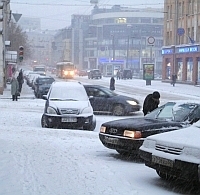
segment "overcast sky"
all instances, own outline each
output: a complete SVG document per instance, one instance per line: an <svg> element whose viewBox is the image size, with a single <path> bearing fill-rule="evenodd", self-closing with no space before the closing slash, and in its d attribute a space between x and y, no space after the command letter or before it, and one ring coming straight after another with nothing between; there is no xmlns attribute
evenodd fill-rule
<svg viewBox="0 0 200 195"><path fill-rule="evenodd" d="M42 29L47 29L51 30L56 29L60 29L70 25L71 17L72 14L90 14L93 7L94 6L90 4L90 0L49 0L11 0L11 7L12 13L18 13L25 17L41 18L42 24ZM108 8L112 5L120 4L121 5L135 7L163 7L164 3L164 0L155 0L151 1L147 0L99 0L99 5L102 7Z"/></svg>

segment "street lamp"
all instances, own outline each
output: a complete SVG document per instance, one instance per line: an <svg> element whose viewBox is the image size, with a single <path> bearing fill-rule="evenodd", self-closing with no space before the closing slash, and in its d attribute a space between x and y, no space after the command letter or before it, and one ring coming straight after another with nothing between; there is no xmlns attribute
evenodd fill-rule
<svg viewBox="0 0 200 195"><path fill-rule="evenodd" d="M111 34L112 40L112 46L113 56L112 57L114 62L115 60L115 38L113 34Z"/></svg>

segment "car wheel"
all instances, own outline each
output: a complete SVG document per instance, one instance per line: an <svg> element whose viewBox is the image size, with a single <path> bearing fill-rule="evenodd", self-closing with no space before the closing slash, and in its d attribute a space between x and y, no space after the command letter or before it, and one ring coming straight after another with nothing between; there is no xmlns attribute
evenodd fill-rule
<svg viewBox="0 0 200 195"><path fill-rule="evenodd" d="M120 155L127 156L131 154L131 153L127 151L118 149L116 150Z"/></svg>
<svg viewBox="0 0 200 195"><path fill-rule="evenodd" d="M161 178L165 180L174 180L175 178L175 177L168 175L168 174L158 170L156 170L157 173L160 177Z"/></svg>
<svg viewBox="0 0 200 195"><path fill-rule="evenodd" d="M120 104L116 105L115 105L113 109L113 115L116 116L120 116L124 115L125 111L124 112L124 107Z"/></svg>
<svg viewBox="0 0 200 195"><path fill-rule="evenodd" d="M46 121L45 115L43 113L41 120L41 126L44 128L49 128L49 126Z"/></svg>
<svg viewBox="0 0 200 195"><path fill-rule="evenodd" d="M95 130L96 126L96 120L93 120L92 123L85 125L83 127L84 130L93 131Z"/></svg>

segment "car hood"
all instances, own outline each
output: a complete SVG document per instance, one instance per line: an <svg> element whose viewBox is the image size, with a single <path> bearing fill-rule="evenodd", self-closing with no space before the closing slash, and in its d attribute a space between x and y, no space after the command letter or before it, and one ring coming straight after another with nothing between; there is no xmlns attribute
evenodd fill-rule
<svg viewBox="0 0 200 195"><path fill-rule="evenodd" d="M190 147L195 148L200 148L199 136L200 134L200 126L198 127L194 125L192 125L190 126L177 131L169 132L163 134L155 135L149 137L147 138L156 141L156 144L161 145L178 148Z"/></svg>
<svg viewBox="0 0 200 195"><path fill-rule="evenodd" d="M184 124L180 122L175 122L171 121L154 119L142 118L129 118L127 119L123 119L107 122L102 124L103 127L104 125L107 129L111 128L115 128L118 130L118 134L124 135L123 134L124 130L142 131L142 136L145 137L155 134L161 133L178 129L184 127Z"/></svg>
<svg viewBox="0 0 200 195"><path fill-rule="evenodd" d="M81 109L81 110L87 107L89 107L90 104L89 101L62 101L58 100L60 101L56 100L58 101L53 100L55 101L50 101L49 106L56 108L72 108Z"/></svg>

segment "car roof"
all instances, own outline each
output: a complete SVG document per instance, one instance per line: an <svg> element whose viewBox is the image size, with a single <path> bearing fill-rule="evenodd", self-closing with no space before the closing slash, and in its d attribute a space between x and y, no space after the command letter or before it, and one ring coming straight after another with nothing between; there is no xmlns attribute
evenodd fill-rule
<svg viewBox="0 0 200 195"><path fill-rule="evenodd" d="M55 81L53 84L53 86L60 87L67 87L65 86L70 87L83 87L83 86L80 82L70 81L71 82L65 81Z"/></svg>
<svg viewBox="0 0 200 195"><path fill-rule="evenodd" d="M54 78L50 76L40 75L39 74L38 78Z"/></svg>

